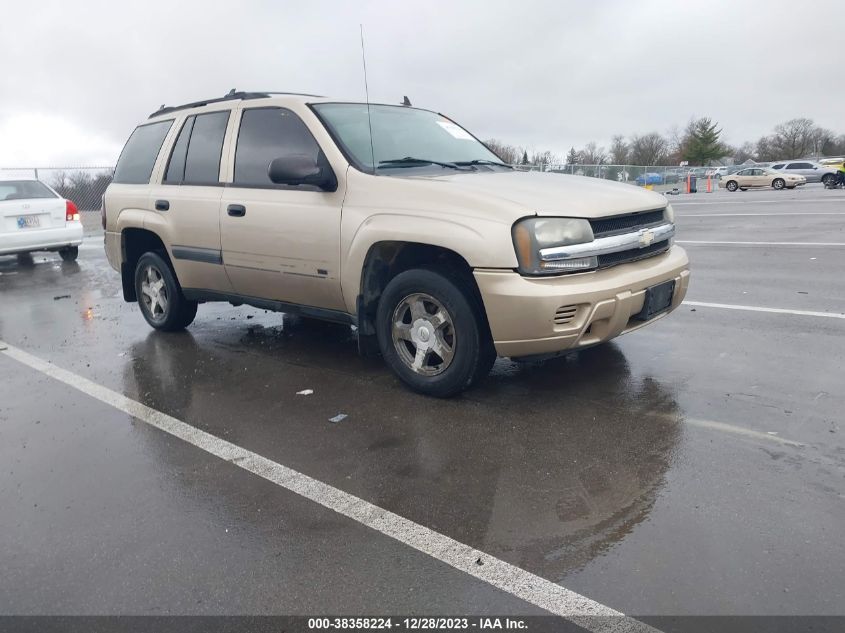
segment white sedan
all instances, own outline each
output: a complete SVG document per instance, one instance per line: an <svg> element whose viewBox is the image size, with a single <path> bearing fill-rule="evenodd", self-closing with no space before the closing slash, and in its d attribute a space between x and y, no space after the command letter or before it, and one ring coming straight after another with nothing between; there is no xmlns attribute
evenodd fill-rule
<svg viewBox="0 0 845 633"><path fill-rule="evenodd" d="M34 251L57 251L64 261L74 261L78 255L78 248L83 240L83 228L76 205L71 201L63 198L51 188L36 179L20 179L16 180L0 180L0 255L25 254Z"/></svg>

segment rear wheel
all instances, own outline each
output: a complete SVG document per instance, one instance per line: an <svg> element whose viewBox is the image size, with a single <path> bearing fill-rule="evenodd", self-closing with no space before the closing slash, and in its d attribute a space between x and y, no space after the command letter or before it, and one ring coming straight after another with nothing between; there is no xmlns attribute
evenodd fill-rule
<svg viewBox="0 0 845 633"><path fill-rule="evenodd" d="M822 181L824 185L828 186L832 185L835 181L836 180L836 176L832 174L827 174L822 177Z"/></svg>
<svg viewBox="0 0 845 633"><path fill-rule="evenodd" d="M394 373L413 390L427 395L447 397L457 394L488 373L496 357L482 313L470 290L433 271L421 269L413 269L399 274L389 282L379 302L377 317L377 334L382 355Z"/></svg>
<svg viewBox="0 0 845 633"><path fill-rule="evenodd" d="M168 262L157 253L147 252L139 258L135 273L135 286L140 308L145 319L153 328L165 331L177 331L185 328L194 320L197 310L197 302L186 300Z"/></svg>
<svg viewBox="0 0 845 633"><path fill-rule="evenodd" d="M78 256L79 251L78 246L71 246L60 249L58 252L63 261L68 262L72 262L76 260Z"/></svg>
<svg viewBox="0 0 845 633"><path fill-rule="evenodd" d="M740 191L747 191L748 188L746 187L740 187Z"/></svg>
<svg viewBox="0 0 845 633"><path fill-rule="evenodd" d="M784 188L785 187L785 183L784 179L780 178L775 178L772 183L772 187L776 190L780 190Z"/></svg>
<svg viewBox="0 0 845 633"><path fill-rule="evenodd" d="M725 186L728 191L734 192L737 190L738 186L737 182L732 180L727 182Z"/></svg>

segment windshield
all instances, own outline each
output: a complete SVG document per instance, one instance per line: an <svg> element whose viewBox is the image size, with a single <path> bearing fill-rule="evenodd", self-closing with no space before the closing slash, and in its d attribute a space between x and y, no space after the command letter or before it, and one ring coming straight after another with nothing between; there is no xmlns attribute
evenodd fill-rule
<svg viewBox="0 0 845 633"><path fill-rule="evenodd" d="M464 129L439 114L403 106L370 105L370 115L372 130L372 148L370 142L369 124L366 104L339 103L314 104L314 109L348 154L358 166L371 171L375 163L378 169L404 169L434 164L468 164L474 161L501 163L500 159ZM401 159L420 159L415 161Z"/></svg>

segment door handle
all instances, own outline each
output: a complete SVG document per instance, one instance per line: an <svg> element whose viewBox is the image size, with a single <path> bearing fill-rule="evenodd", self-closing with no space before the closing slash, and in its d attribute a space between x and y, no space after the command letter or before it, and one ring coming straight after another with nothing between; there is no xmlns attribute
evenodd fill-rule
<svg viewBox="0 0 845 633"><path fill-rule="evenodd" d="M156 200L155 203L155 209L159 211L168 211L169 209L169 201L165 200Z"/></svg>
<svg viewBox="0 0 845 633"><path fill-rule="evenodd" d="M230 204L227 208L227 212L229 216L236 217L241 217L245 216L246 210L245 206L238 204Z"/></svg>

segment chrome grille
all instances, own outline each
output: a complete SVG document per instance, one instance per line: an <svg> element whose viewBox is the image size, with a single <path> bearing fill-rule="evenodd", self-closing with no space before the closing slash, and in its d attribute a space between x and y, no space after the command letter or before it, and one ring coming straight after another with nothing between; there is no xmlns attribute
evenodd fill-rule
<svg viewBox="0 0 845 633"><path fill-rule="evenodd" d="M591 220L589 221L595 238L617 234L632 232L644 228L661 224L665 222L663 209Z"/></svg>
<svg viewBox="0 0 845 633"><path fill-rule="evenodd" d="M619 252L606 254L598 256L598 268L604 268L620 264L627 263L643 259L657 255L668 250L670 246L670 240L663 241L654 243L647 247L631 249Z"/></svg>

